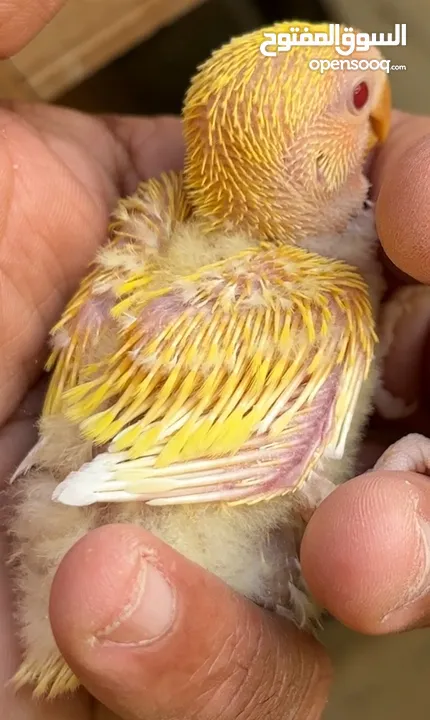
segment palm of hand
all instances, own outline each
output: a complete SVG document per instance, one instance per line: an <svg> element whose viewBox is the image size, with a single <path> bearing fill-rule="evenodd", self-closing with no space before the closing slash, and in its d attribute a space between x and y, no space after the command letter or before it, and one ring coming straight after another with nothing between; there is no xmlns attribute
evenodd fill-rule
<svg viewBox="0 0 430 720"><path fill-rule="evenodd" d="M3 311L0 317L0 424L0 483L4 484L9 474L32 444L35 437L34 421L38 412L43 388L34 385L42 369L48 332L84 273L98 246L104 240L109 215L118 196L132 192L138 181L166 169L181 167L182 156L179 123L173 119L146 120L91 117L54 107L9 105L0 110L0 304ZM0 538L3 559L0 577L0 630L3 651L0 655L0 706L5 717L26 720L55 718L61 720L91 717L89 697L81 696L57 703L35 704L24 693L15 698L12 690L4 687L19 663L19 650L13 627L9 583L6 567L7 545L4 533Z"/></svg>

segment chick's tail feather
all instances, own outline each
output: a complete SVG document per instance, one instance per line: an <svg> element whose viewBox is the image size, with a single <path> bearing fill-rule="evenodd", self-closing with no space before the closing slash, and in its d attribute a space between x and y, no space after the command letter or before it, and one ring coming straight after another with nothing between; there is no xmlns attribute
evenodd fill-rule
<svg viewBox="0 0 430 720"><path fill-rule="evenodd" d="M32 691L33 697L38 698L53 699L59 696L72 693L80 687L80 682L76 676L59 653L50 656L45 663L41 664L40 660L29 657L24 660L10 682L15 691L27 686L32 687Z"/></svg>

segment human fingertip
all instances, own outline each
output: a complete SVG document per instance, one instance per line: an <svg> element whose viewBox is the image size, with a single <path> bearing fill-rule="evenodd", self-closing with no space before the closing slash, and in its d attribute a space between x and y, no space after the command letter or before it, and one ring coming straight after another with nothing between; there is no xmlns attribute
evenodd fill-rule
<svg viewBox="0 0 430 720"><path fill-rule="evenodd" d="M430 570L428 562L430 555L430 485L426 479L413 473L383 472L370 472L341 486L326 499L311 519L302 544L301 560L304 574L311 591L319 602L336 618L354 630L370 634L382 634L412 627L418 622L430 621Z"/></svg>
<svg viewBox="0 0 430 720"><path fill-rule="evenodd" d="M380 185L375 209L378 234L383 248L387 256L403 273L423 283L430 283L430 202L430 121L429 119L428 133L419 137L413 145L406 145L403 153L393 158L387 158L384 167L384 172L380 178Z"/></svg>

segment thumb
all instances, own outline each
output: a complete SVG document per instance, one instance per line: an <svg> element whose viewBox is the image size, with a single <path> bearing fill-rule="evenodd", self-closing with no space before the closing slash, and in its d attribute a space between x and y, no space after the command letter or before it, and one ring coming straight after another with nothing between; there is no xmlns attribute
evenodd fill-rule
<svg viewBox="0 0 430 720"><path fill-rule="evenodd" d="M78 542L63 561L54 580L51 597L51 622L58 645L67 662L90 692L109 709L130 720L201 718L207 720L255 720L262 717L275 720L318 720L325 705L329 675L327 658L316 642L233 592L218 579L187 560L144 530L132 525L112 525L97 529Z"/></svg>

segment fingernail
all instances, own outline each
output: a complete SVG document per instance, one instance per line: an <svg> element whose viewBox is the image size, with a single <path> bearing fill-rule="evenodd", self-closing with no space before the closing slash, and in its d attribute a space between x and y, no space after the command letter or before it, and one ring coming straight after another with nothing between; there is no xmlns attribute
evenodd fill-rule
<svg viewBox="0 0 430 720"><path fill-rule="evenodd" d="M96 634L97 639L102 642L133 646L146 645L162 637L172 626L175 614L175 601L174 590L160 571L151 563L141 557L137 576L128 601L116 619Z"/></svg>

